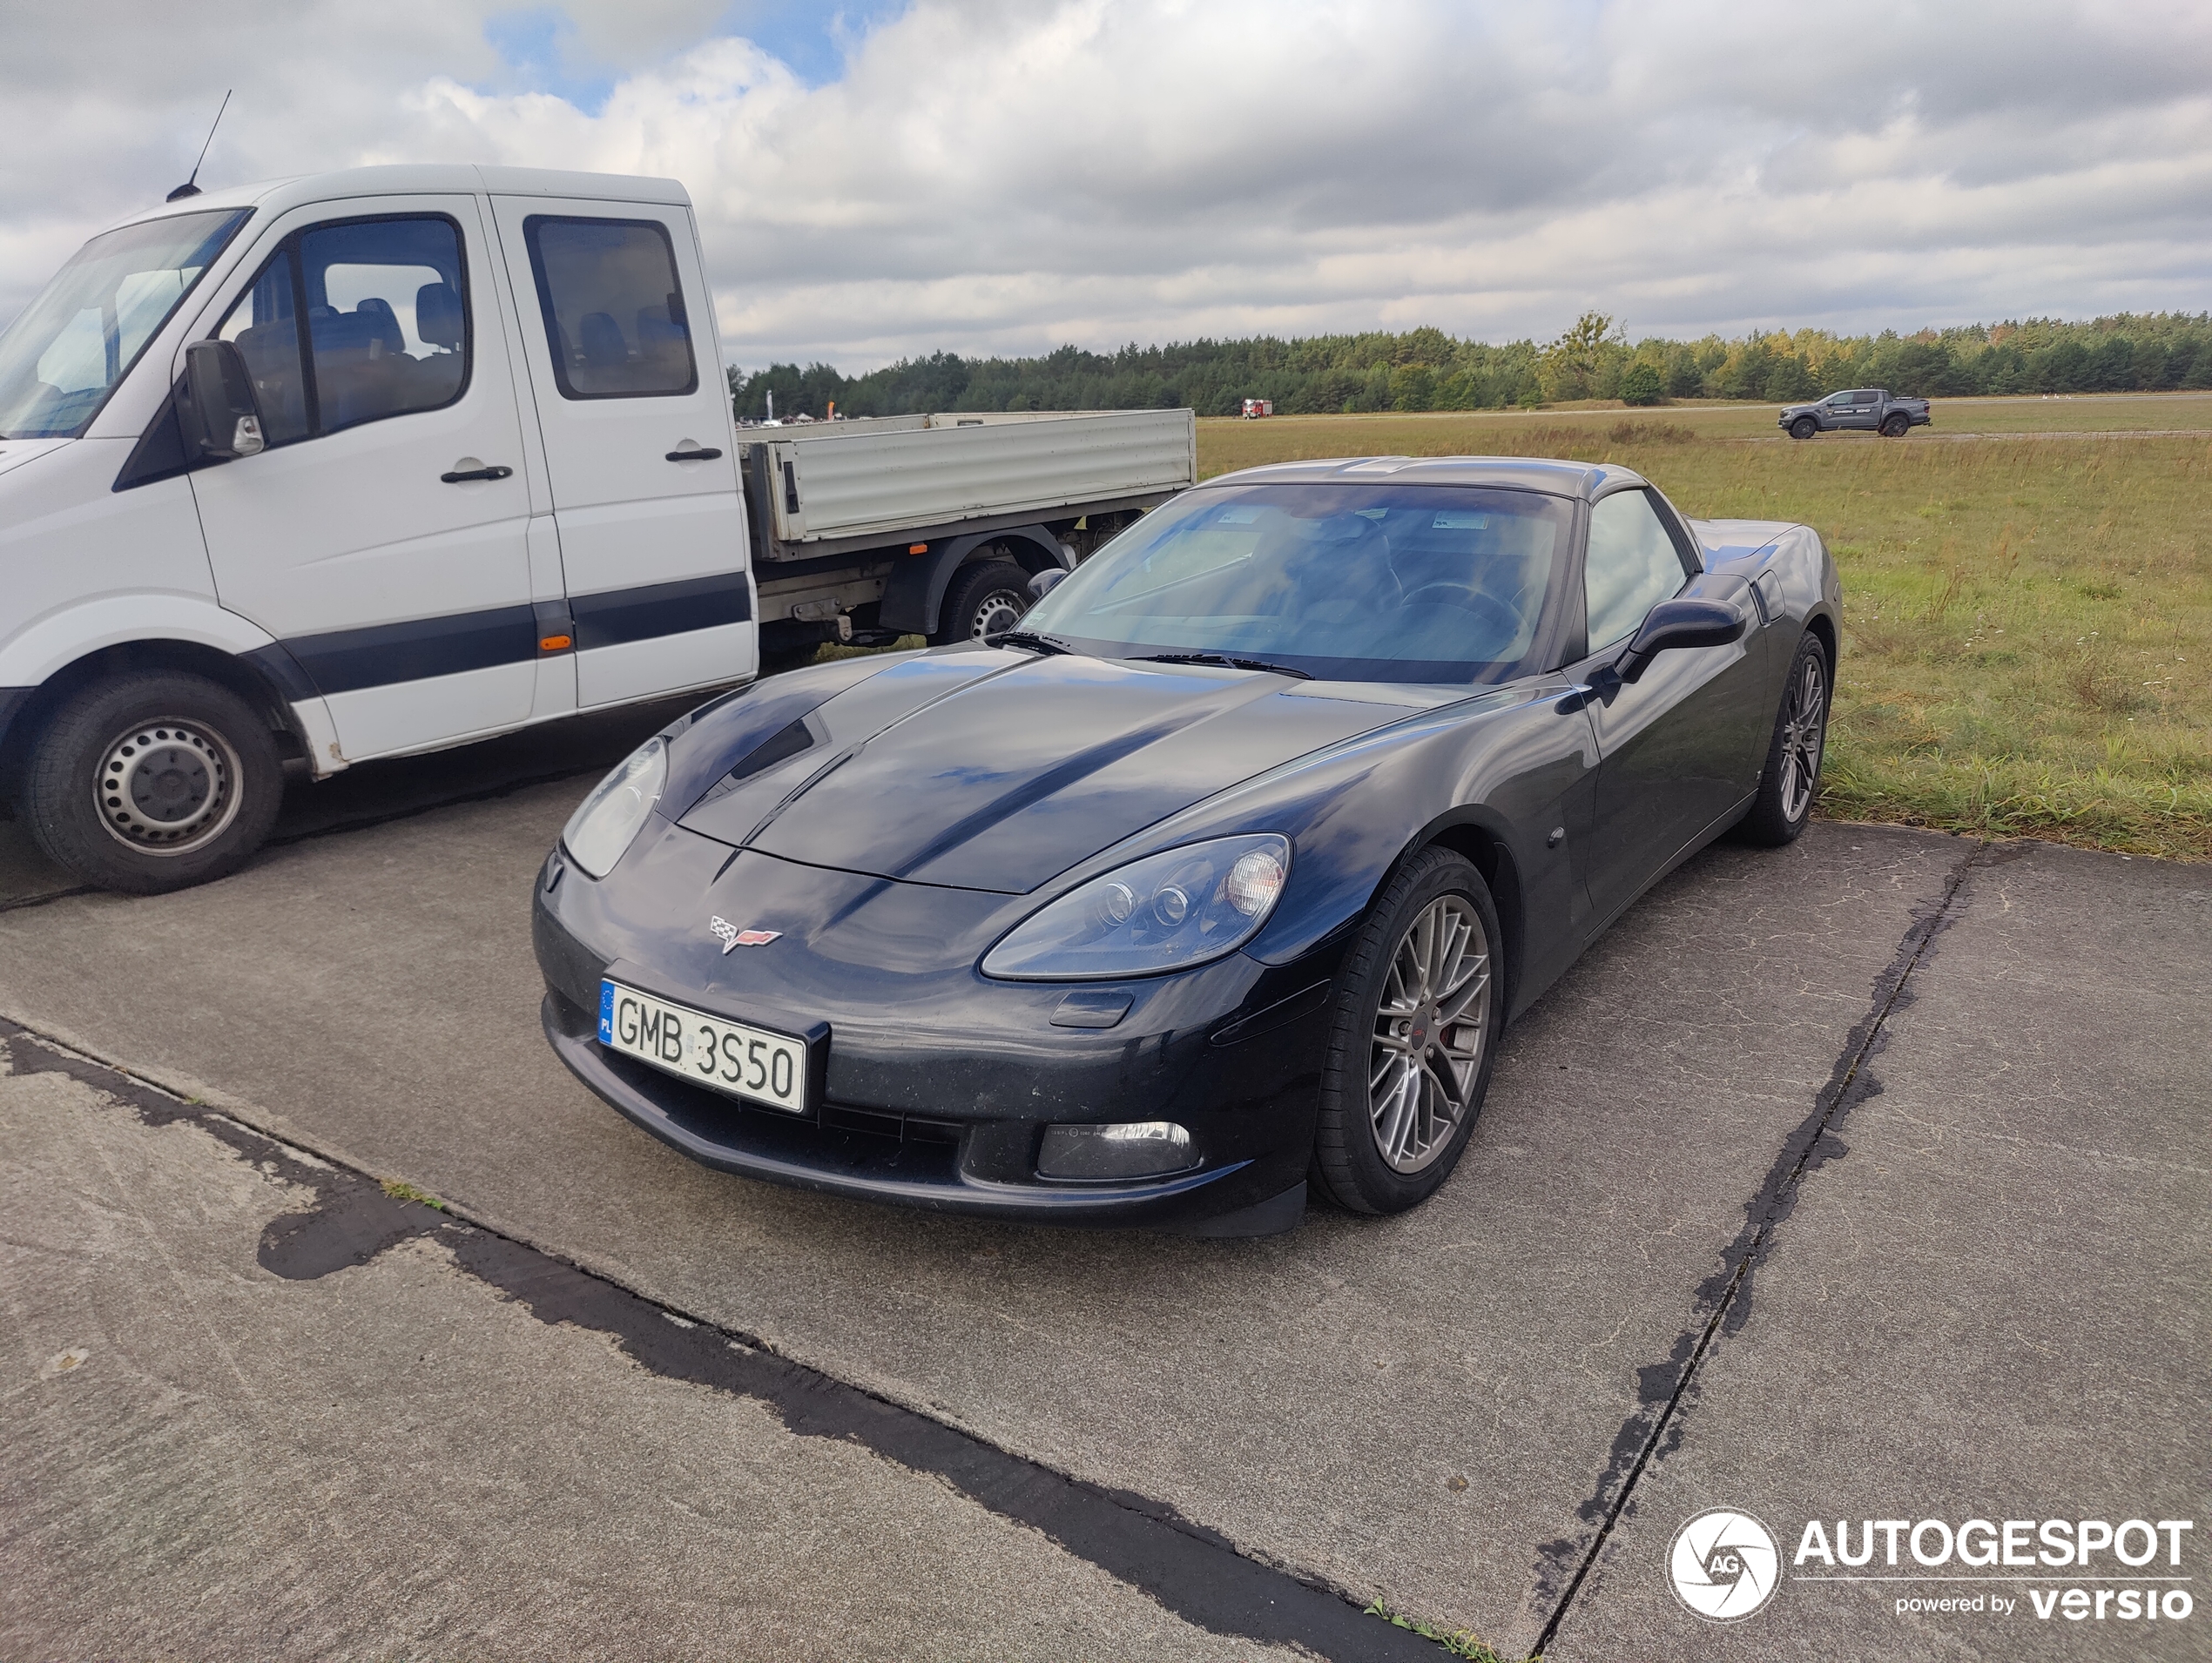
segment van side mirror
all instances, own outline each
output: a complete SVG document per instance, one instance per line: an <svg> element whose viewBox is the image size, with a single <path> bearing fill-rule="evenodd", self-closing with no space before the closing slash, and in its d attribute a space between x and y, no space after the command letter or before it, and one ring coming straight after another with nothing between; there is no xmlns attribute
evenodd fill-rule
<svg viewBox="0 0 2212 1663"><path fill-rule="evenodd" d="M1665 650L1724 645L1742 638L1748 626L1747 617L1732 607L1712 601L1682 599L1662 602L1651 608L1625 651L1614 666L1623 683L1637 682L1658 654Z"/></svg>
<svg viewBox="0 0 2212 1663"><path fill-rule="evenodd" d="M241 353L233 343L219 340L193 341L186 347L184 381L178 405L185 450L189 459L235 459L260 453L266 446L252 379Z"/></svg>
<svg viewBox="0 0 2212 1663"><path fill-rule="evenodd" d="M1062 568L1050 567L1036 574L1030 578L1027 586L1033 601L1041 601L1049 592L1069 574Z"/></svg>

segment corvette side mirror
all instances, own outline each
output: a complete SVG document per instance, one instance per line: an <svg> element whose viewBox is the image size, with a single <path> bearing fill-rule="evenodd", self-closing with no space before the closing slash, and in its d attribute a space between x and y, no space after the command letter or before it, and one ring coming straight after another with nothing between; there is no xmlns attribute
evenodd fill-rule
<svg viewBox="0 0 2212 1663"><path fill-rule="evenodd" d="M184 382L178 405L184 444L187 457L233 459L260 454L266 446L252 379L241 353L233 343L219 340L195 341L186 347Z"/></svg>
<svg viewBox="0 0 2212 1663"><path fill-rule="evenodd" d="M1733 608L1710 601L1682 599L1662 602L1653 607L1615 666L1623 683L1635 683L1660 652L1673 650L1725 645L1741 638L1747 629L1747 619Z"/></svg>
<svg viewBox="0 0 2212 1663"><path fill-rule="evenodd" d="M1040 572L1030 578L1027 586L1033 601L1040 601L1055 586L1069 575L1063 568L1052 567Z"/></svg>

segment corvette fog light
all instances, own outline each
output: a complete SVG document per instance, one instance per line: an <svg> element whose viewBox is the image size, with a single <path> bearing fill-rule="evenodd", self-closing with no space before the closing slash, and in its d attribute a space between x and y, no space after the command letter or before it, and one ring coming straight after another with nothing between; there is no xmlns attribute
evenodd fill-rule
<svg viewBox="0 0 2212 1663"><path fill-rule="evenodd" d="M1051 1125L1045 1131L1037 1168L1040 1177L1063 1179L1104 1179L1153 1176L1179 1171L1193 1164L1192 1139L1186 1128L1171 1121Z"/></svg>

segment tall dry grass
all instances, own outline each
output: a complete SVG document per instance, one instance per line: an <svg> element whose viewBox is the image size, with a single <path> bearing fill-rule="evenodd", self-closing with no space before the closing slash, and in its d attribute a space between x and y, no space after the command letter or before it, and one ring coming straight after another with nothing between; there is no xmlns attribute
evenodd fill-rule
<svg viewBox="0 0 2212 1663"><path fill-rule="evenodd" d="M1757 442L1706 432L1669 410L1630 419L1603 412L1577 421L1413 417L1201 424L1202 473L1268 461L1379 454L1540 454L1617 461L1642 472L1694 517L1802 520L1819 529L1837 558L1845 589L1845 627L1823 811L1997 836L2036 836L2134 852L2212 860L2212 436ZM2142 400L2149 420L2172 421L2160 401Z"/></svg>

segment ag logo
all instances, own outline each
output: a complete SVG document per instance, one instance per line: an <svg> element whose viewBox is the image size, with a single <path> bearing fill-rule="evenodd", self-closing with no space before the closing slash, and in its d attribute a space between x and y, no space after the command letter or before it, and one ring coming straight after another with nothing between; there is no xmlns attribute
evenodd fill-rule
<svg viewBox="0 0 2212 1663"><path fill-rule="evenodd" d="M1693 1517L1682 1526L1672 1544L1669 1567L1671 1584L1679 1600L1694 1613L1708 1620L1724 1622L1747 1618L1763 1608L1772 1597L1778 1581L1779 1552L1774 1538L1763 1524L1747 1512L1716 1507Z"/></svg>

